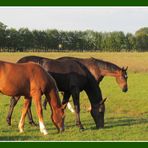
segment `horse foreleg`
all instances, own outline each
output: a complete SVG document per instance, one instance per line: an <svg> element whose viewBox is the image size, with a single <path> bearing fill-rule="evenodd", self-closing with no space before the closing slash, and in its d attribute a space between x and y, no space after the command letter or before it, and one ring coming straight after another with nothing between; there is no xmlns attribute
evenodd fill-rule
<svg viewBox="0 0 148 148"><path fill-rule="evenodd" d="M80 109L79 96L80 92L79 89L75 88L72 90L72 96L74 104L75 113L76 117L76 125L81 129L79 130L84 130L84 128L80 120Z"/></svg>
<svg viewBox="0 0 148 148"><path fill-rule="evenodd" d="M29 123L29 124L33 126L37 126L37 125L34 121L32 116L31 107L32 101L30 101L30 104L27 112Z"/></svg>
<svg viewBox="0 0 148 148"><path fill-rule="evenodd" d="M34 97L33 97L36 109L37 114L39 121L40 132L44 134L45 135L49 134L48 133L45 127L43 120L43 115L41 103L41 96L36 96Z"/></svg>
<svg viewBox="0 0 148 148"><path fill-rule="evenodd" d="M69 101L67 104L68 109L73 113L75 112L73 108L70 103Z"/></svg>
<svg viewBox="0 0 148 148"><path fill-rule="evenodd" d="M6 120L9 126L10 124L11 126L11 119L14 108L20 98L21 97L11 97L10 102L10 104L8 114Z"/></svg>
<svg viewBox="0 0 148 148"><path fill-rule="evenodd" d="M69 101L70 95L72 95L68 92L64 92L63 94L62 92L63 97L62 101L62 105L66 104L65 109L66 109L67 104Z"/></svg>
<svg viewBox="0 0 148 148"><path fill-rule="evenodd" d="M71 94L67 92L63 92L65 93L62 93L63 97L62 104L67 104L68 109L73 113L75 112L70 103L69 100ZM65 106L65 108L66 108L66 107Z"/></svg>
<svg viewBox="0 0 148 148"><path fill-rule="evenodd" d="M30 98L25 98L25 100L22 112L21 118L18 126L20 132L21 134L24 130L23 129L24 127L25 117L30 104L30 100L31 102Z"/></svg>

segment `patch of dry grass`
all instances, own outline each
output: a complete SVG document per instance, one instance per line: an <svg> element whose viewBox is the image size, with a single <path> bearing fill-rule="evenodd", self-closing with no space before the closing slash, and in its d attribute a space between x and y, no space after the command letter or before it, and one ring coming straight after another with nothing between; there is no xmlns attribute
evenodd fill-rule
<svg viewBox="0 0 148 148"><path fill-rule="evenodd" d="M41 56L49 58L58 58L64 56L68 56L84 58L88 58L92 57L97 58L104 60L106 60L114 63L120 66L127 66L129 67L129 71L136 72L148 72L148 52L141 53L133 52L123 52L119 53L113 52L77 52L49 52L45 53L41 52L23 52L21 53L0 53L0 59L3 60L12 62L16 62L19 59L25 56L34 55Z"/></svg>

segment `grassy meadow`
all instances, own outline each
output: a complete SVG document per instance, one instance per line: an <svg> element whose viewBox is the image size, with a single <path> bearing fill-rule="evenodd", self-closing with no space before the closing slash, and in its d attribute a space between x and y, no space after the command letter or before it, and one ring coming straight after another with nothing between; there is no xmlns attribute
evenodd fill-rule
<svg viewBox="0 0 148 148"><path fill-rule="evenodd" d="M148 141L148 76L148 53L139 53L135 52L131 53L107 53L85 52L81 53L77 52L68 52L64 53L58 52L46 53L0 53L0 60L15 62L19 59L24 56L31 55L35 55L42 56L50 58L56 58L64 56L72 56L84 58L87 57L93 57L113 62L120 66L128 66L128 82L129 90L127 93L123 93L117 84L115 79L111 77L105 77L100 86L103 93L103 97L108 97L106 103L105 124L105 128L100 130L96 130L94 122L90 114L87 110L89 106L89 102L86 95L83 91L80 96L81 110L81 120L85 128L85 131L81 132L79 130L75 125L75 115L68 110L66 110L65 128L65 132L61 134L57 134L57 131L55 127L52 123L50 117L50 111L49 106L44 113L44 118L46 127L49 133L47 136L43 136L40 132L38 127L33 127L28 124L27 118L26 117L25 132L22 134L19 133L17 128L21 114L21 111L23 103L23 99L20 100L15 109L12 119L12 126L8 126L6 122L6 118L8 110L9 104L9 97L5 96L1 94L0 97L0 141L65 141ZM32 108L34 120L38 122L35 110L33 104Z"/></svg>

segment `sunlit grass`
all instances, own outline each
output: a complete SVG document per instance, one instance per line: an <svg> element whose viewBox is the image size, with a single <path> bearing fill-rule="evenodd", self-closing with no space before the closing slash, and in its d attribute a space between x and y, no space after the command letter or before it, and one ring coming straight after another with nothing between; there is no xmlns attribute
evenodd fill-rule
<svg viewBox="0 0 148 148"><path fill-rule="evenodd" d="M114 78L109 77L105 77L100 86L103 93L103 97L108 97L106 103L105 124L105 128L100 130L96 130L94 122L90 114L87 110L90 104L86 95L83 91L81 94L81 100L80 98L81 107L81 120L85 128L85 131L81 132L79 130L75 125L75 116L68 110L66 110L65 128L65 132L61 134L57 134L57 131L50 118L50 111L49 106L47 110L48 111L44 111L44 116L45 124L49 133L47 136L43 136L40 132L38 127L33 127L29 125L26 116L25 133L21 134L18 131L18 125L21 114L22 107L23 103L23 98L19 101L14 111L12 119L12 126L7 126L6 122L6 118L9 105L9 97L0 95L0 122L0 140L9 141L73 141L137 141L141 140L148 141L148 90L148 74L146 73L148 69L148 53L97 53L91 52L89 53L13 53L15 54L7 53L0 53L0 59L15 62L20 58L26 55L35 55L44 56L50 58L55 58L63 56L89 57L94 56L92 57L100 58L105 60L112 61L120 65L128 65L129 69L128 76L129 74L128 82L129 90L127 93L123 93L116 82ZM34 120L38 122L34 106L34 103L32 107Z"/></svg>

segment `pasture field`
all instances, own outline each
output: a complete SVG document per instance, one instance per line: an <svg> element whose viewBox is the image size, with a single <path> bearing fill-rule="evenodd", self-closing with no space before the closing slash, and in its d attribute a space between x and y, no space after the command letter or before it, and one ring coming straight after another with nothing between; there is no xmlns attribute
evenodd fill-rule
<svg viewBox="0 0 148 148"><path fill-rule="evenodd" d="M6 118L8 110L9 104L9 97L0 94L0 141L148 141L148 53L105 53L85 52L81 53L69 52L63 53L59 52L47 53L0 53L0 60L15 62L20 58L24 56L31 55L35 55L44 56L50 58L57 58L63 56L88 57L93 57L102 59L113 62L120 66L128 66L128 82L129 90L127 93L123 93L117 84L115 79L111 77L105 77L100 86L101 86L103 97L108 97L106 103L105 124L105 128L100 130L96 130L94 122L90 114L87 110L89 106L89 102L87 97L83 91L80 97L81 97L80 101L81 105L81 120L85 128L85 131L81 132L79 130L75 125L75 115L68 110L66 110L65 128L65 132L58 134L56 128L52 123L50 117L50 111L49 106L44 113L44 118L46 127L49 133L47 136L43 136L40 132L38 127L33 127L29 125L26 117L25 132L22 134L19 133L17 128L21 114L23 99L20 100L15 109L12 119L12 126L7 126L6 122ZM38 122L34 106L33 104L32 108L34 120Z"/></svg>

